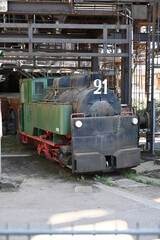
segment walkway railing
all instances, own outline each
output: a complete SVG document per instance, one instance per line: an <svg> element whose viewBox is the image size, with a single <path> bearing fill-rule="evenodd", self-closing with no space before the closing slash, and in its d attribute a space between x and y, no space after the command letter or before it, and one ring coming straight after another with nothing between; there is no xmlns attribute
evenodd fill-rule
<svg viewBox="0 0 160 240"><path fill-rule="evenodd" d="M20 229L3 229L5 230L0 229L0 237L3 236L8 240L12 236L18 236L16 237L24 236L28 239L30 239L34 236L44 236L45 234L45 240L47 236L48 234L48 237L54 236L53 240L54 239L56 239L55 236L56 235L63 235L63 237L67 235L70 235L74 240L74 236L81 235L87 235L95 237L102 235L106 236L109 235L113 235L117 237L119 235L128 235L136 237L136 239L140 239L140 237L145 236L154 236L154 238L154 240L156 236L156 239L160 239L160 228L156 228L158 229L137 229L117 230L94 230L90 231L86 230L85 231L77 230L70 230L72 231L64 230L43 230L37 229L39 230L26 229L28 230ZM153 238L149 238L152 239L153 239Z"/></svg>

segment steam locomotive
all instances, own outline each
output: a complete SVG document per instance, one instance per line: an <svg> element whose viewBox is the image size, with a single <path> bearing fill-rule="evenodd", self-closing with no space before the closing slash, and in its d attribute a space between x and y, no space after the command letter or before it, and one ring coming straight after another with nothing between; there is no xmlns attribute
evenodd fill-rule
<svg viewBox="0 0 160 240"><path fill-rule="evenodd" d="M108 172L120 169L131 168L140 164L140 150L137 146L138 136L138 120L136 116L132 115L122 115L120 101L114 92L108 89L103 84L99 85L95 82L102 83L99 79L92 82L88 76L84 74L68 76L28 79L24 79L20 80L20 87L21 101L19 113L19 133L22 142L33 144L37 146L38 155L44 154L47 159L58 161L61 165L72 169L72 172L78 173L101 172Z"/></svg>

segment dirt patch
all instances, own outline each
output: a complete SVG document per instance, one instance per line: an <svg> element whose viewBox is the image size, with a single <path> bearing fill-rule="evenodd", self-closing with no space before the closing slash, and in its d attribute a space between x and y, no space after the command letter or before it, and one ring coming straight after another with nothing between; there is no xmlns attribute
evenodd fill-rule
<svg viewBox="0 0 160 240"><path fill-rule="evenodd" d="M58 178L62 180L74 180L77 178L72 174L71 170L62 168L58 163L49 161L45 157L41 157L37 155L36 148L33 146L27 145L23 145L19 144L18 139L13 133L2 138L2 155L5 154L13 155L12 157L2 157L2 177L5 179L9 179L9 180L18 182L20 185L24 180L25 178L29 178L33 177L46 179L44 178L51 178L56 179ZM30 155L29 156L21 157L22 156L17 157L14 157L14 154L18 154L16 153L22 154L26 153Z"/></svg>
<svg viewBox="0 0 160 240"><path fill-rule="evenodd" d="M33 152L33 147L29 145L25 145L20 143L19 140L18 135L16 135L12 133L8 134L10 135L3 136L1 140L2 148L2 154L5 153L22 153L26 152L29 153L30 151Z"/></svg>

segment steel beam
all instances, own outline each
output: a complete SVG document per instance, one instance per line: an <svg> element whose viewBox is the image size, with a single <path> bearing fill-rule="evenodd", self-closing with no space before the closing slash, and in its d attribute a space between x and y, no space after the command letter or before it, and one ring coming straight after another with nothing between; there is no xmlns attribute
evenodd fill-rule
<svg viewBox="0 0 160 240"><path fill-rule="evenodd" d="M9 37L9 34L8 37L2 37L4 36L0 34L0 43L53 43L51 44L60 43L74 43L78 44L79 43L83 43L88 44L86 43L95 44L105 44L103 43L110 44L127 44L128 42L128 40L124 39L106 39L108 40L102 39L81 39L83 38L75 39L69 38L65 39L57 38L37 38L29 36L29 38L27 37L21 37L21 35L17 36L13 38L13 36Z"/></svg>
<svg viewBox="0 0 160 240"><path fill-rule="evenodd" d="M17 69L18 70L22 69L20 70L32 69L32 70L36 69L34 70L39 69L39 70L46 69L50 70L59 69L83 69L87 70L92 68L90 67L75 67L61 66L28 66L30 65L26 66L22 65L24 66L18 67L14 66L12 67ZM11 66L10 68L12 68Z"/></svg>
<svg viewBox="0 0 160 240"><path fill-rule="evenodd" d="M93 29L103 29L105 26L108 29L128 29L128 25L124 24L118 25L120 24L44 24L32 23L32 28L49 29L58 29L56 28L65 29L88 29L86 30ZM28 28L29 24L25 23L0 23L0 28L23 28L21 29Z"/></svg>
<svg viewBox="0 0 160 240"><path fill-rule="evenodd" d="M41 58L24 56L20 58L21 57L14 56L16 57L10 56L12 57L0 57L0 62L4 62L5 64L5 61L17 60L24 61L22 60L30 61L34 61L32 60L37 61L57 61L62 62L60 61L67 62L73 61L76 62L83 61L87 62L91 62L91 59L89 58L57 58L53 57L55 58L49 57Z"/></svg>
<svg viewBox="0 0 160 240"><path fill-rule="evenodd" d="M13 14L41 14L50 15L48 14L57 15L55 14L61 15L65 15L72 14L71 4L70 6L69 2L47 1L16 1L12 0L14 1L8 1L8 12L6 13Z"/></svg>
<svg viewBox="0 0 160 240"><path fill-rule="evenodd" d="M128 53L98 53L84 52L86 53L78 52L47 52L33 52L32 54L32 58L33 56L38 57L50 57L48 56L57 57L86 57L87 54L87 57L128 57ZM5 56L29 56L31 55L27 52L15 52L11 51L13 52L7 52L6 51Z"/></svg>

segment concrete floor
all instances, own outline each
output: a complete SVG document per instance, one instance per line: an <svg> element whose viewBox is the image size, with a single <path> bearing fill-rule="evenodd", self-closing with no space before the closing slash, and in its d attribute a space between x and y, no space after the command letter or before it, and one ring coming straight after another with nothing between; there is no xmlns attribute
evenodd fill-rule
<svg viewBox="0 0 160 240"><path fill-rule="evenodd" d="M58 164L50 162L43 158L38 157L32 149L23 147L17 147L16 151L10 147L9 149L6 148L7 140L2 143L3 149L3 154L26 153L30 153L32 156L18 157L2 157L3 181L11 181L17 185L17 189L4 189L4 192L0 192L0 227L2 230L7 222L10 228L26 228L28 223L33 228L44 229L50 226L54 229L95 230L127 229L136 227L137 221L140 225L140 228L157 228L160 220L160 188L136 183L128 183L128 187L124 187L120 184L116 187L107 186L101 183L97 183L93 180L94 176L81 176L73 175L69 170L61 168ZM129 236L120 236L116 238L112 237L102 239L134 239ZM139 239L156 239L156 237L145 237ZM109 177L117 178L115 175L109 175ZM33 237L34 240L42 238ZM57 237L53 239L59 239ZM92 239L98 239L94 237Z"/></svg>
<svg viewBox="0 0 160 240"><path fill-rule="evenodd" d="M141 228L155 228L158 226L160 217L160 196L159 189L154 187L147 187L143 187L131 189L122 189L106 186L102 184L95 185L90 182L80 183L72 182L68 182L61 180L52 178L46 179L36 178L26 178L22 184L18 192L0 192L0 203L1 207L0 214L0 224L1 228L5 228L5 223L8 223L9 228L26 228L28 222L32 228L44 229L51 225L53 229L64 229L69 230L73 228L76 230L111 230L116 228L121 229L135 228L137 222L139 223ZM92 192L87 193L83 188L87 186L92 187ZM75 187L81 186L80 191L75 194ZM143 238L146 239L153 239L151 238Z"/></svg>

